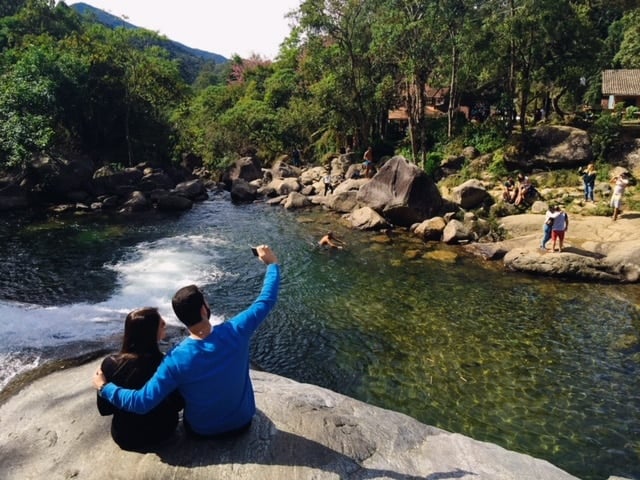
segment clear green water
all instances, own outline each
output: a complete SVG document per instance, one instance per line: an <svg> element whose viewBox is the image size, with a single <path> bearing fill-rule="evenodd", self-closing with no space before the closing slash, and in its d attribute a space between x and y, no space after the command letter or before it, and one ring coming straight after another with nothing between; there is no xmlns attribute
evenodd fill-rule
<svg viewBox="0 0 640 480"><path fill-rule="evenodd" d="M100 266L123 256L122 252L140 242L186 235L215 235L226 239L215 252L217 267L237 273L203 286L218 313L230 315L247 304L260 282L248 258L247 244L270 243L279 255L283 270L281 297L275 311L257 333L252 354L254 362L267 371L326 387L375 405L403 412L420 421L545 459L584 480L607 479L611 474L640 479L640 286L599 285L568 282L503 272L499 263L484 263L453 248L426 244L404 235L381 235L352 231L341 225L339 217L317 211L293 213L262 205L235 207L220 198L199 206L184 216L115 225L81 221L54 227L36 222L20 227L7 223L0 225L0 245L19 253L6 261L0 274L3 299L24 300L23 296L39 295L44 303L58 301L97 301L116 290L114 274ZM315 247L316 240L330 228L350 244L345 251L325 251Z"/></svg>

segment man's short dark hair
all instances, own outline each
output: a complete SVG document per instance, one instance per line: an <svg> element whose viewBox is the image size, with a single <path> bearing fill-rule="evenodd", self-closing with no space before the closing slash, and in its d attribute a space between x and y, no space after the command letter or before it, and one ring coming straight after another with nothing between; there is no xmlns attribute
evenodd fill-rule
<svg viewBox="0 0 640 480"><path fill-rule="evenodd" d="M175 314L182 323L188 327L196 324L202 321L201 312L201 308L204 304L204 297L200 289L195 285L189 285L178 290L173 297L172 302L172 306Z"/></svg>

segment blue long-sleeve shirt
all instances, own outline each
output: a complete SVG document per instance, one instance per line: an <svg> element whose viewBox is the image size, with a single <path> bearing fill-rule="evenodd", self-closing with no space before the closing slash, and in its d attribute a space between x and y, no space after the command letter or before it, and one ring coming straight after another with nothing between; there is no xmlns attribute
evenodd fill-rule
<svg viewBox="0 0 640 480"><path fill-rule="evenodd" d="M142 414L152 409L174 390L178 389L185 401L184 415L191 428L197 433L204 435L212 435L240 428L250 422L256 411L254 393L249 374L249 346L252 334L265 319L277 301L280 279L280 267L276 264L269 264L267 268L261 293L250 307L224 323L215 326L209 336L201 341L188 337L166 355L153 377L139 390L121 388L112 383L107 383L99 394L120 409Z"/></svg>

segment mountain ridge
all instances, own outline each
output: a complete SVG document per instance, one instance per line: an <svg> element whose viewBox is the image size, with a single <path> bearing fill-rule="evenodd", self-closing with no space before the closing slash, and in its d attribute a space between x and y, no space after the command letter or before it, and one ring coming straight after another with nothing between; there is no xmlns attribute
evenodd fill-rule
<svg viewBox="0 0 640 480"><path fill-rule="evenodd" d="M202 68L202 64L212 62L216 64L223 64L230 60L222 55L187 46L179 42L170 39L164 35L159 35L163 38L159 39L158 45L168 50L172 57L177 58L188 64L196 63L185 68L185 74L192 82L195 72ZM109 28L114 29L118 27L123 27L127 29L140 29L154 31L147 28L132 24L121 18L83 2L78 2L69 6L82 16L92 18L97 22Z"/></svg>

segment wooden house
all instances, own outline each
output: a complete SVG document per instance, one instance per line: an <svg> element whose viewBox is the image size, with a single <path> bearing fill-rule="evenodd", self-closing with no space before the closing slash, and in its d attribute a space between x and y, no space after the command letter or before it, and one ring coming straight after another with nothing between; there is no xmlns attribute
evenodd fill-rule
<svg viewBox="0 0 640 480"><path fill-rule="evenodd" d="M602 108L612 110L617 103L622 103L626 106L633 106L640 107L640 69L617 69L615 70L604 70L602 73Z"/></svg>

